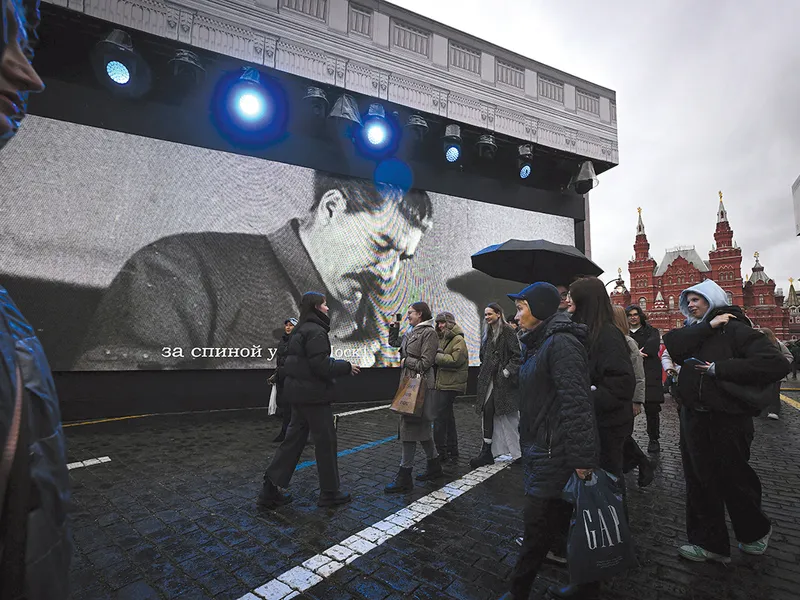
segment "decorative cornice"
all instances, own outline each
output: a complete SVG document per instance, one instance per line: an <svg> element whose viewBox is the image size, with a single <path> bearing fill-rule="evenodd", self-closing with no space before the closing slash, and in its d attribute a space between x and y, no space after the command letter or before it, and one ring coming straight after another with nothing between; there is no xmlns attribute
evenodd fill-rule
<svg viewBox="0 0 800 600"><path fill-rule="evenodd" d="M257 0L253 3L236 0L180 0L165 2L157 0L45 0L106 21L309 79L378 98L541 145L618 165L618 141L616 124L584 112L579 114L562 104L527 95L525 91L490 80L477 80L458 69L436 63L435 57L427 58L393 47L389 42L390 31L383 31L384 40L349 34L333 28L331 12L347 10L348 3L343 0L328 0L328 23L295 12L283 11L277 1ZM526 70L526 89L536 89L536 72ZM433 32L442 27L431 20L428 29ZM601 96L601 102L614 102L616 98ZM574 86L567 85L564 93L574 93Z"/></svg>

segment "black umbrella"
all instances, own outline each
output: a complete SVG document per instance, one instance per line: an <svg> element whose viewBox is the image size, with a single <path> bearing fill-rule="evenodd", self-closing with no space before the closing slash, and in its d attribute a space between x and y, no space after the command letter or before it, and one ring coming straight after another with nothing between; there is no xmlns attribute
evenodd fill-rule
<svg viewBox="0 0 800 600"><path fill-rule="evenodd" d="M544 240L517 240L513 239L500 244L490 246L472 255L472 267L493 277L526 283L542 281L558 284L567 284L577 275L598 276L604 271L576 248L572 246L557 244Z"/></svg>

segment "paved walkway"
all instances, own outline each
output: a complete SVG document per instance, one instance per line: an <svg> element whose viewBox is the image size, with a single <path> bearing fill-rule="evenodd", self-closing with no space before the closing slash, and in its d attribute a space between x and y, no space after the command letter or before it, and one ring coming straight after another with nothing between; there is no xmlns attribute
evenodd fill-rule
<svg viewBox="0 0 800 600"><path fill-rule="evenodd" d="M254 410L153 417L67 427L74 500L73 524L76 549L72 581L74 600L171 598L194 599L284 598L302 589L297 598L339 599L434 598L487 599L501 596L518 550L513 540L521 532L521 468L504 464L470 473L468 458L478 451L480 423L470 406L457 406L462 456L458 463L446 465L447 477L434 484L420 484L410 496L386 496L382 490L395 474L399 456L395 417L384 409L339 418L339 450L352 450L338 459L344 487L354 495L353 503L337 509L317 508L317 476L309 448L290 486L295 502L274 512L257 512L255 500L279 424L262 410ZM800 591L800 411L784 403L781 421L758 420L752 460L764 483L764 505L775 524L770 550L764 557L748 557L734 549L730 566L688 563L676 558L675 547L684 540L683 482L677 443L677 421L674 405L667 404L663 416L662 452L655 482L644 491L635 488L635 472L629 480L631 516L642 567L604 587L602 599L797 600ZM544 567L536 592L549 583L567 581L565 569ZM644 417L637 419L637 437L643 439ZM800 402L800 392L784 392L786 396ZM425 462L420 448L417 464Z"/></svg>

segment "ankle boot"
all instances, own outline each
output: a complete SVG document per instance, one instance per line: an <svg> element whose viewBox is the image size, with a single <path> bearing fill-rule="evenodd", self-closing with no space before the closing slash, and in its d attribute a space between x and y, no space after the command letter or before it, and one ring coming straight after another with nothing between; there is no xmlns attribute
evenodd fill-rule
<svg viewBox="0 0 800 600"><path fill-rule="evenodd" d="M638 465L639 470L638 473L638 485L641 489L651 484L654 478L654 468L652 463L643 456Z"/></svg>
<svg viewBox="0 0 800 600"><path fill-rule="evenodd" d="M416 480L421 481L432 481L444 475L441 464L441 457L438 456L427 461L427 468L425 472L416 476Z"/></svg>
<svg viewBox="0 0 800 600"><path fill-rule="evenodd" d="M399 471L394 481L385 487L385 493L404 493L409 492L413 489L414 485L412 478L412 467L400 467Z"/></svg>
<svg viewBox="0 0 800 600"><path fill-rule="evenodd" d="M470 466L474 469L483 466L494 464L494 460L491 449L491 444L484 442L483 443L480 453L474 458L470 460Z"/></svg>
<svg viewBox="0 0 800 600"><path fill-rule="evenodd" d="M273 509L287 504L292 501L291 495L281 493L279 489L266 477L257 501L257 506L268 509Z"/></svg>
<svg viewBox="0 0 800 600"><path fill-rule="evenodd" d="M335 491L337 492L328 492L322 491L320 494L317 505L321 507L341 505L351 501L351 495L340 490Z"/></svg>

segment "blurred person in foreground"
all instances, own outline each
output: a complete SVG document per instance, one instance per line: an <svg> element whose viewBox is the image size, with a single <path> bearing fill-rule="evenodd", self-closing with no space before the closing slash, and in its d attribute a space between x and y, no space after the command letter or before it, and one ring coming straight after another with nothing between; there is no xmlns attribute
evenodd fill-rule
<svg viewBox="0 0 800 600"><path fill-rule="evenodd" d="M0 597L4 600L45 600L68 598L68 576L72 550L67 514L70 498L65 442L56 390L43 349L31 326L22 315L4 288L0 285ZM39 19L38 3L13 0L0 0L2 4L2 28L0 32L0 150L14 136L25 114L27 94L44 90L44 85L30 62L32 55L31 45Z"/></svg>
<svg viewBox="0 0 800 600"><path fill-rule="evenodd" d="M686 326L666 333L663 339L673 361L682 367L678 380L677 389L681 404L680 423L680 444L686 490L686 522L688 543L677 548L680 557L697 562L713 561L730 563L730 542L724 513L727 508L740 550L747 554L762 555L767 549L772 527L761 506L762 487L760 479L749 463L751 446L754 436L753 418L759 411L745 401L745 395L778 382L789 372L789 365L775 346L754 328L740 307L729 305L725 291L712 280L706 280L681 292L679 304L681 312L686 316Z"/></svg>
<svg viewBox="0 0 800 600"><path fill-rule="evenodd" d="M508 297L515 301L518 322L522 330L523 358L519 371L520 393L520 435L526 504L524 511L524 534L521 549L511 577L511 591L503 596L503 600L522 600L528 598L539 570L558 531L564 501L560 499L562 490L574 471L583 479L587 479L598 462L599 443L591 395L587 351L588 327L571 321L567 314L558 310L560 299L558 290L549 283L538 282Z"/></svg>

